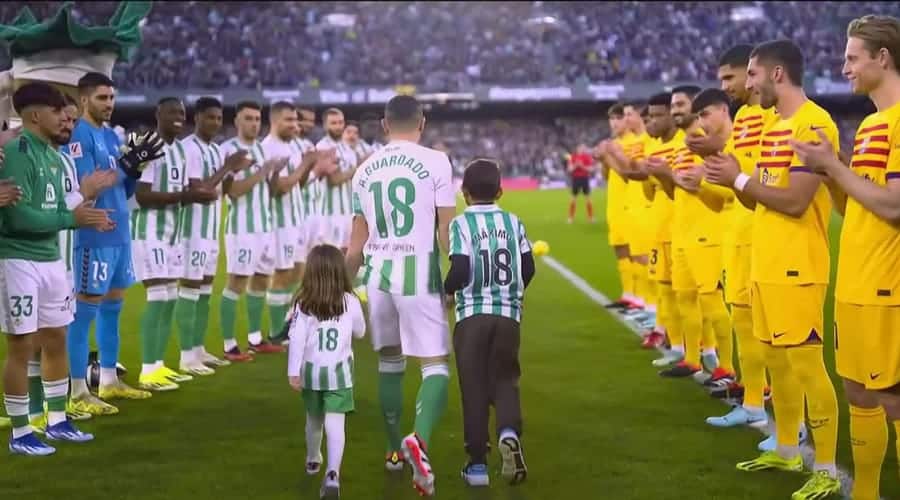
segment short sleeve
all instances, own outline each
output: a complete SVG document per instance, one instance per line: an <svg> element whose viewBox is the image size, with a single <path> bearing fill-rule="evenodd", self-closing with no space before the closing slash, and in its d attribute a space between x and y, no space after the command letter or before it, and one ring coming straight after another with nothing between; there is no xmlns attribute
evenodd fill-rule
<svg viewBox="0 0 900 500"><path fill-rule="evenodd" d="M186 164L185 173L187 179L203 179L204 161L199 147L192 141L190 142L185 142L184 147Z"/></svg>
<svg viewBox="0 0 900 500"><path fill-rule="evenodd" d="M527 236L525 227L521 220L518 220L519 248L521 254L528 253L532 251L531 244Z"/></svg>
<svg viewBox="0 0 900 500"><path fill-rule="evenodd" d="M799 124L794 136L794 140L801 142L820 143L820 138L817 131L822 130L831 144L836 155L839 151L840 146L838 130L836 125L832 119L827 115L820 118L816 117L809 120L808 122ZM790 167L790 172L806 172L811 173L811 170L803 164L795 150L792 156Z"/></svg>
<svg viewBox="0 0 900 500"><path fill-rule="evenodd" d="M900 179L900 122L894 123L894 129L890 138L889 149L886 170L886 180L895 179Z"/></svg>
<svg viewBox="0 0 900 500"><path fill-rule="evenodd" d="M153 184L156 177L161 167L165 162L165 157L164 157L151 162L142 172L139 181L143 183Z"/></svg>
<svg viewBox="0 0 900 500"><path fill-rule="evenodd" d="M435 181L435 189L436 193L435 198L436 207L443 208L456 208L456 192L452 180L452 167L448 156L444 153L440 153L438 168L435 169L436 176Z"/></svg>
<svg viewBox="0 0 900 500"><path fill-rule="evenodd" d="M457 217L452 220L449 227L450 255L457 255L470 256L471 252L469 239L466 231L464 231L462 227L461 218Z"/></svg>

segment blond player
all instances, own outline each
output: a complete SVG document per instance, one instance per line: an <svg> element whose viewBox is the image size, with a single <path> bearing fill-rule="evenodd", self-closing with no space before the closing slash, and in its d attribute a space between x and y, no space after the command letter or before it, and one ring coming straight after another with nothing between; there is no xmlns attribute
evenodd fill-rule
<svg viewBox="0 0 900 500"><path fill-rule="evenodd" d="M733 156L715 155L706 159L706 177L711 182L732 187L741 204L754 209L751 273L751 292L754 332L764 345L766 362L772 381L772 399L776 418L777 446L775 451L765 451L759 458L737 464L738 469L746 471L770 470L802 471L804 466L800 453L797 430L802 420L805 400L811 429L816 444L814 472L805 485L791 496L795 500L822 498L841 490L835 463L838 412L836 396L823 360L823 309L830 270L827 231L831 203L821 177L811 172L792 148L791 141L816 141L822 132L831 144L839 144L837 127L828 113L806 97L802 85L804 63L800 49L792 41L780 40L757 45L749 59L747 87L760 95L760 104L765 108L776 107L780 120L763 133L760 159L753 177L741 172L739 162Z"/></svg>
<svg viewBox="0 0 900 500"><path fill-rule="evenodd" d="M827 136L819 133L819 144L801 143L793 145L806 165L827 176L835 206L844 216L837 273L835 317L835 349L838 373L843 377L845 390L850 407L850 431L854 468L853 500L879 500L880 475L888 443L887 416L900 436L900 303L900 191L900 53L900 19L884 16L866 16L850 22L843 70L855 94L868 94L878 111L866 117L857 130L850 169L837 158Z"/></svg>

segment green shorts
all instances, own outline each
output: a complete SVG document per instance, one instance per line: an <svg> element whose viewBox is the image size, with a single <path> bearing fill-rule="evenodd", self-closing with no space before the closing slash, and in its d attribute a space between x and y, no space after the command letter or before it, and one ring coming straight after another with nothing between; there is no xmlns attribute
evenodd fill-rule
<svg viewBox="0 0 900 500"><path fill-rule="evenodd" d="M318 416L327 413L338 413L345 414L355 411L354 397L352 388L330 391L317 391L306 389L302 390L302 396L307 413Z"/></svg>

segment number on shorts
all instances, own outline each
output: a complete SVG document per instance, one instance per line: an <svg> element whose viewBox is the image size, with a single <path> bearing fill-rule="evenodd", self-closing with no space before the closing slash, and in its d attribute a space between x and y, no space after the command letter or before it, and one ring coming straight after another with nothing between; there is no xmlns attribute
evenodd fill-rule
<svg viewBox="0 0 900 500"><path fill-rule="evenodd" d="M105 262L98 262L94 261L96 262L92 262L92 273L93 281L106 281L108 277L108 264Z"/></svg>
<svg viewBox="0 0 900 500"><path fill-rule="evenodd" d="M14 318L23 317L30 317L33 312L33 299L31 295L18 296L14 295L10 297L11 307L10 316Z"/></svg>
<svg viewBox="0 0 900 500"><path fill-rule="evenodd" d="M156 265L163 265L165 262L165 255L163 249L159 248L153 248L152 251L154 259Z"/></svg>
<svg viewBox="0 0 900 500"><path fill-rule="evenodd" d="M652 249L651 252L650 261L649 261L651 265L656 265L658 261L658 249Z"/></svg>
<svg viewBox="0 0 900 500"><path fill-rule="evenodd" d="M174 166L170 168L170 180L177 183L179 181L180 177L180 169L176 166Z"/></svg>
<svg viewBox="0 0 900 500"><path fill-rule="evenodd" d="M333 351L337 349L338 334L338 330L334 328L330 328L327 330L320 328L318 329L319 347L319 351L327 350L328 351Z"/></svg>
<svg viewBox="0 0 900 500"><path fill-rule="evenodd" d="M240 249L238 256L238 262L242 264L248 264L251 259L251 253L252 253L250 249Z"/></svg>
<svg viewBox="0 0 900 500"><path fill-rule="evenodd" d="M413 228L414 214L411 206L415 199L415 186L408 178L397 178L390 182L387 188L387 197L391 207L390 220L394 230L393 237L403 237L409 234ZM384 199L382 181L371 183L369 190L374 197L376 228L383 239L389 237L387 222L384 211Z"/></svg>
<svg viewBox="0 0 900 500"><path fill-rule="evenodd" d="M294 254L294 249L292 245L284 245L284 254L286 258L291 259L293 258Z"/></svg>
<svg viewBox="0 0 900 500"><path fill-rule="evenodd" d="M512 282L513 276L511 266L512 260L512 256L509 250L505 248L499 248L494 254L492 259L488 250L480 250L480 254L482 261L483 283L483 287L491 287L492 283L499 286L507 286Z"/></svg>
<svg viewBox="0 0 900 500"><path fill-rule="evenodd" d="M192 251L191 256L191 266L196 267L204 267L206 264L207 256L206 252L196 251Z"/></svg>

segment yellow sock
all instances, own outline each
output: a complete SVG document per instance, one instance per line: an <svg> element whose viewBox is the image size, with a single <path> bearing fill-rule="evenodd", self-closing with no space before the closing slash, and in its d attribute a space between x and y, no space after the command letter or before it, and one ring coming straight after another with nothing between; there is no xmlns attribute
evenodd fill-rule
<svg viewBox="0 0 900 500"><path fill-rule="evenodd" d="M774 347L769 344L761 343L771 378L772 401L776 423L777 445L781 448L786 448L796 451L799 444L799 431L803 416L804 406L804 396L803 389L793 372L787 352L789 348L781 347Z"/></svg>
<svg viewBox="0 0 900 500"><path fill-rule="evenodd" d="M639 263L636 262L632 263L634 285L634 293L640 302L645 304L648 302L647 289L647 276L643 266Z"/></svg>
<svg viewBox="0 0 900 500"><path fill-rule="evenodd" d="M802 388L805 395L809 424L815 443L815 459L816 465L834 465L836 460L836 449L838 426L838 410L836 394L832 383L824 363L822 344L806 344L799 346L786 348L791 369L794 373Z"/></svg>
<svg viewBox="0 0 900 500"><path fill-rule="evenodd" d="M680 314L678 312L675 293L672 289L671 283L665 283L657 282L659 300L658 307L658 315L661 325L666 328L668 339L674 350L680 347L682 353L684 351L684 344L683 327Z"/></svg>
<svg viewBox="0 0 900 500"><path fill-rule="evenodd" d="M717 290L713 292L700 294L699 299L704 324L708 326L714 336L718 351L719 366L729 373L735 373L733 357L733 341L730 318L721 293Z"/></svg>
<svg viewBox="0 0 900 500"><path fill-rule="evenodd" d="M744 395L743 406L747 407L764 408L764 390L766 385L764 347L754 335L752 328L752 316L751 309L745 306L733 305L731 311L732 326L735 333L741 380L744 387Z"/></svg>
<svg viewBox="0 0 900 500"><path fill-rule="evenodd" d="M685 361L693 366L700 366L700 347L703 331L702 316L696 291L675 291L678 315L680 315L685 347Z"/></svg>
<svg viewBox="0 0 900 500"><path fill-rule="evenodd" d="M888 444L888 429L885 412L882 407L872 408L861 408L850 405L850 432L854 470L854 481L851 498L855 500L878 500L880 496L880 475Z"/></svg>
<svg viewBox="0 0 900 500"><path fill-rule="evenodd" d="M622 296L626 297L634 294L632 289L633 281L631 273L631 261L627 258L621 258L617 260L617 266L622 289Z"/></svg>
<svg viewBox="0 0 900 500"><path fill-rule="evenodd" d="M900 465L900 420L894 420L895 435L895 439L897 451L898 465ZM898 467L898 472L900 472L900 467Z"/></svg>
<svg viewBox="0 0 900 500"><path fill-rule="evenodd" d="M645 300L649 310L658 312L658 306L659 302L658 297L657 285L656 281L650 279L647 274L647 266L641 265L644 278L643 282L645 289Z"/></svg>

